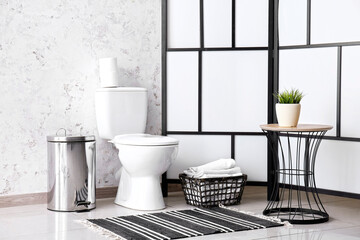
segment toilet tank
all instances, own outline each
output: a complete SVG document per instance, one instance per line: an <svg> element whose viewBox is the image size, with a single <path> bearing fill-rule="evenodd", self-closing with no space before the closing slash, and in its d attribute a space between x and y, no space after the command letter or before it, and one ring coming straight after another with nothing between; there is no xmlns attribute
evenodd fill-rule
<svg viewBox="0 0 360 240"><path fill-rule="evenodd" d="M136 133L143 133L145 132L147 116L147 89L143 88L127 87L118 87L114 88L100 88L96 90L95 103L97 126L100 137L106 139L113 139L116 135Z"/></svg>

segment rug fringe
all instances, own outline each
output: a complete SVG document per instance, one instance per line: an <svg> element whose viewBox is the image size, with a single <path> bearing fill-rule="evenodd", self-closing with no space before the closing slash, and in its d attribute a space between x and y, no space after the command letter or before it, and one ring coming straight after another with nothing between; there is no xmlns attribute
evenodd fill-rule
<svg viewBox="0 0 360 240"><path fill-rule="evenodd" d="M263 219L273 222L281 224L284 224L284 226L290 227L294 226L287 221L280 221L282 220L276 217L272 217L259 214L256 214L252 212L243 211L235 208L224 206L223 204L219 204L219 207L230 210L238 212L249 215Z"/></svg>
<svg viewBox="0 0 360 240"><path fill-rule="evenodd" d="M121 240L126 240L126 239L110 231L95 224L85 219L86 220L75 220L75 222L77 222L100 234L103 236L110 238L108 239Z"/></svg>

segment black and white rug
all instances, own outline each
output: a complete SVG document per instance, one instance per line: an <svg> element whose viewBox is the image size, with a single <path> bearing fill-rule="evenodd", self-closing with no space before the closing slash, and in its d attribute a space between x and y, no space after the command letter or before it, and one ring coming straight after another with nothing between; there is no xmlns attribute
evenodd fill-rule
<svg viewBox="0 0 360 240"><path fill-rule="evenodd" d="M176 239L222 233L260 229L281 226L285 225L278 219L252 215L245 213L228 209L224 207L216 207L212 208L198 208L187 210L168 211L164 212L137 215L97 219L88 219L84 224L97 231L114 239L134 239L139 240L152 239L156 240L161 239Z"/></svg>

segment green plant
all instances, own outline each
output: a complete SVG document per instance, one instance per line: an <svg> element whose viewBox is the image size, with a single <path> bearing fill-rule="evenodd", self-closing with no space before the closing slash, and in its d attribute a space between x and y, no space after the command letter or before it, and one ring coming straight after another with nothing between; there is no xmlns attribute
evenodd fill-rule
<svg viewBox="0 0 360 240"><path fill-rule="evenodd" d="M300 102L304 96L303 92L301 92L297 89L292 89L289 91L290 90L285 90L281 92L274 94L274 96L278 101L281 104L296 104L300 103Z"/></svg>

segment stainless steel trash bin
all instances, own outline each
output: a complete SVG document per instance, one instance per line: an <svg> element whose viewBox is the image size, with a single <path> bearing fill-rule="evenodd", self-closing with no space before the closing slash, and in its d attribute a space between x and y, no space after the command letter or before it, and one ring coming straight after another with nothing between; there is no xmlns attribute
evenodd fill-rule
<svg viewBox="0 0 360 240"><path fill-rule="evenodd" d="M49 210L60 211L77 211L90 210L95 208L96 198L95 200L96 178L95 166L96 156L96 145L95 136L68 136L65 131L65 136L61 136L55 135L51 136L47 136L48 164L47 207Z"/></svg>

